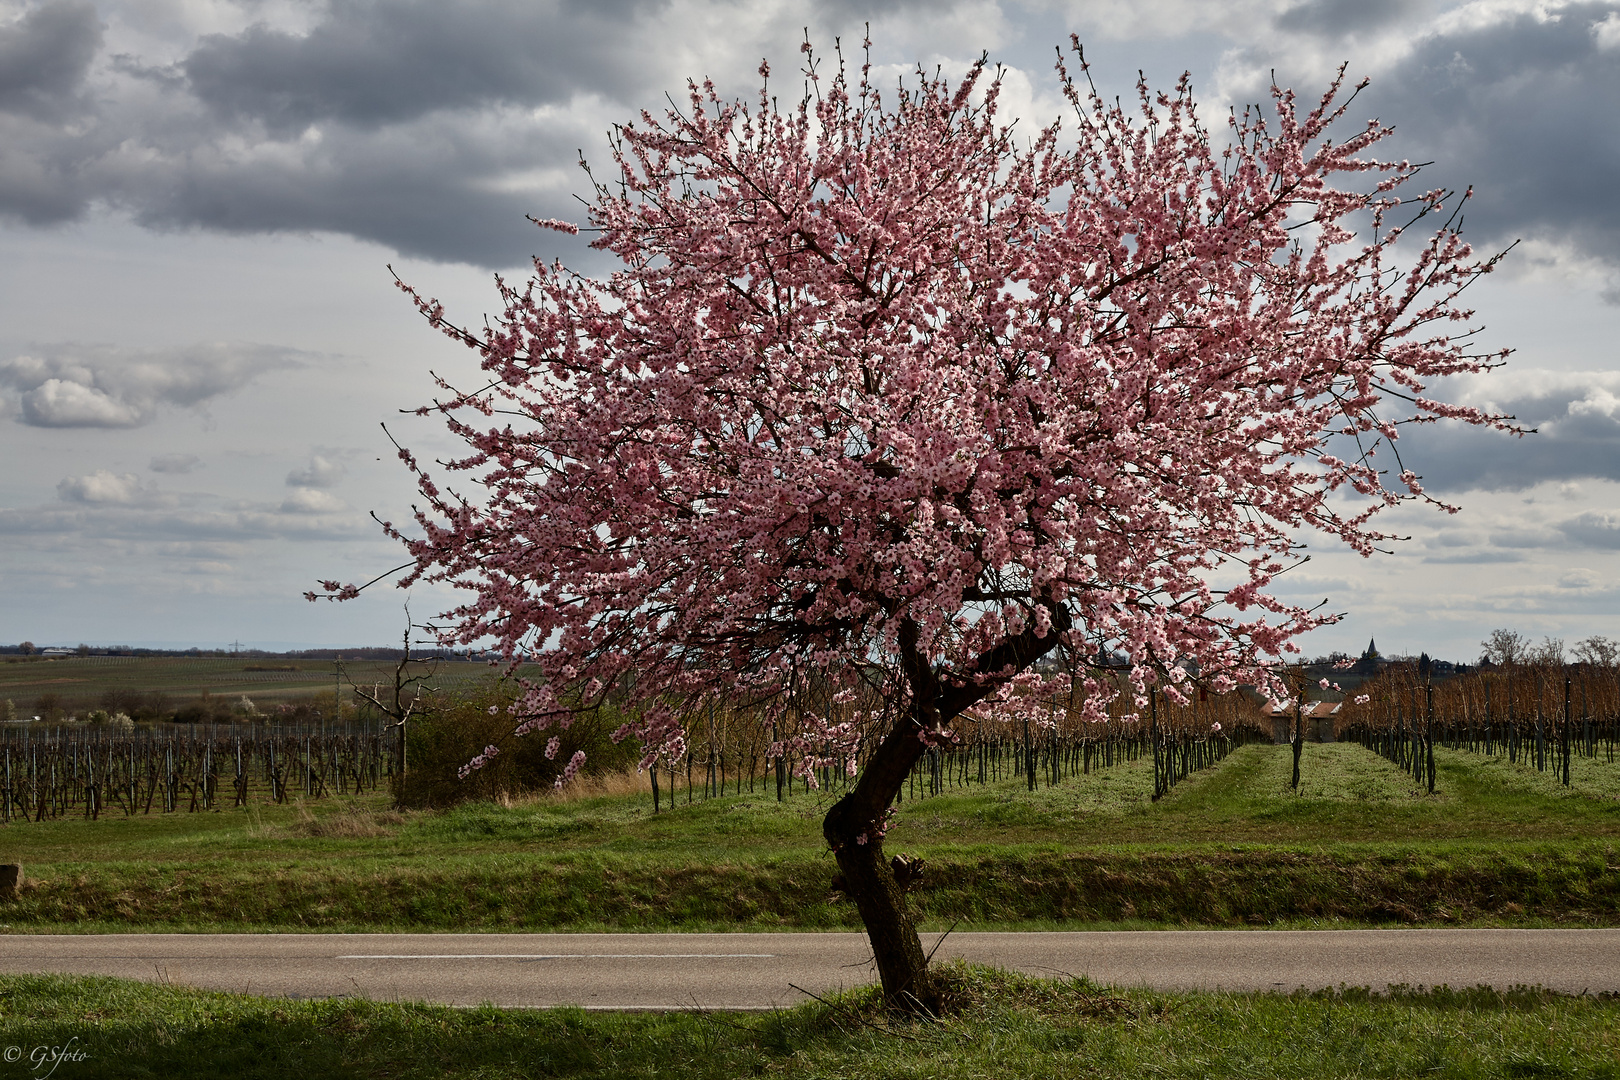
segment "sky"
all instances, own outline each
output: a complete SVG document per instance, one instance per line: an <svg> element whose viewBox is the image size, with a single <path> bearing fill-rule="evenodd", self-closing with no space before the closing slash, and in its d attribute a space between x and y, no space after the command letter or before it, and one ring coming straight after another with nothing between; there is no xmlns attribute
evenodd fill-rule
<svg viewBox="0 0 1620 1080"><path fill-rule="evenodd" d="M1505 368L1443 388L1455 399L1516 414L1534 436L1433 428L1405 439L1404 457L1458 514L1401 506L1383 524L1407 538L1369 560L1317 540L1281 591L1347 615L1301 642L1308 655L1365 647L1469 661L1494 627L1570 642L1620 628L1620 3L1382 0L932 0L925 3L645 0L0 0L0 643L292 648L394 642L405 626L404 593L380 586L341 606L301 599L319 578L364 582L404 560L373 519L407 520L414 491L391 439L430 459L455 452L439 425L404 414L434 396L433 374L471 379L473 357L428 328L395 286L394 273L471 324L496 307L494 275L522 278L535 255L597 274L610 268L575 239L531 227L524 216L583 220L581 159L606 161L609 130L706 76L734 96L754 93L762 58L781 74L797 69L800 41L858 43L868 24L879 74L897 79L917 65L958 73L983 52L1004 68L1006 108L1033 125L1058 114L1053 50L1077 34L1105 94L1130 94L1139 70L1157 87L1187 71L1206 118L1264 99L1271 79L1314 98L1341 64L1371 84L1353 102L1347 132L1374 117L1396 127L1386 155L1424 162L1427 186L1474 190L1463 233L1482 252L1518 247L1469 293L1487 344L1516 350ZM419 586L408 598L417 622L448 605L447 591Z"/></svg>

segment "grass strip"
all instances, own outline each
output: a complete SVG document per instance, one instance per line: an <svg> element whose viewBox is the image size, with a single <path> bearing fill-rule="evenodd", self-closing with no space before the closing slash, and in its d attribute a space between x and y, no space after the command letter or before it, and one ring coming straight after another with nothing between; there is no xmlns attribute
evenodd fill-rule
<svg viewBox="0 0 1620 1080"><path fill-rule="evenodd" d="M1571 997L1535 990L1345 990L1285 995L1112 991L1082 980L1050 982L981 967L953 965L941 970L953 1014L935 1023L904 1023L884 1017L871 988L768 1014L589 1014L577 1009L525 1011L340 1000L293 1001L152 985L98 977L0 976L0 1054L13 1061L6 1075L44 1075L50 1066L31 1071L30 1056L71 1048L53 1073L61 1078L343 1078L686 1077L1046 1077L1398 1077L1559 1077L1604 1080L1620 1077L1620 1008L1613 998Z"/></svg>
<svg viewBox="0 0 1620 1080"><path fill-rule="evenodd" d="M53 869L27 884L18 899L0 902L0 923L13 932L140 930L514 931L681 931L859 929L854 908L830 889L831 861L819 853L702 865L653 861L643 856L575 852L553 857L507 854L421 862L302 860L281 864L91 864ZM1105 925L1208 927L1312 925L1614 925L1620 922L1620 862L1610 841L1584 844L1450 845L1442 850L1398 846L1120 848L1079 852L1030 846L920 849L928 868L912 899L927 926L1084 928Z"/></svg>

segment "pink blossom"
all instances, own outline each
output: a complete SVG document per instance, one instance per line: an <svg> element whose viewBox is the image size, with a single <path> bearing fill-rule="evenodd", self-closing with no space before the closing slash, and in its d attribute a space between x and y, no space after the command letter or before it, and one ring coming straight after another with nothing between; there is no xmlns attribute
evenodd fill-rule
<svg viewBox="0 0 1620 1080"><path fill-rule="evenodd" d="M560 789L575 778L586 760L586 753L581 750L575 752L564 769L563 773L555 782L555 787Z"/></svg>
<svg viewBox="0 0 1620 1080"><path fill-rule="evenodd" d="M411 521L384 525L412 559L402 584L449 583L464 599L440 620L449 643L495 641L511 673L526 655L538 669L513 714L518 731L561 730L611 692L647 762L680 760L709 702L758 702L773 746L813 786L818 768L853 769L864 735L885 730L903 764L950 740L957 721L1043 723L1046 694L1077 701L1088 722L1105 723L1123 655L1138 714L1160 693L1184 696L1182 664L1213 690L1248 682L1279 695L1277 668L1301 635L1336 618L1273 589L1312 533L1366 556L1394 536L1376 527L1377 514L1408 501L1435 504L1408 469L1391 478L1372 454L1402 423L1441 418L1514 431L1508 418L1424 396L1451 376L1484 371L1504 355L1471 353L1461 292L1495 261L1476 257L1450 223L1404 231L1396 221L1449 221L1438 192L1409 191L1417 167L1375 156L1386 126L1334 130L1348 102L1339 79L1309 108L1282 88L1213 135L1200 119L1187 78L1162 95L1142 85L1131 107L1104 99L1060 67L1059 86L1079 122L1014 134L996 112L1001 85L982 63L956 84L921 71L895 101L860 69L824 77L807 61L811 89L796 106L724 100L709 82L692 82L678 106L618 130L611 172L586 211L595 247L619 268L598 279L538 261L527 285L498 282L501 310L481 329L452 322L439 303L402 285L431 325L475 352L484 372L471 391L441 381L435 412L466 450L437 467L400 452L421 493ZM878 690L882 712L857 720L837 692L855 675ZM864 789L861 812L839 844L874 835L885 794Z"/></svg>
<svg viewBox="0 0 1620 1080"><path fill-rule="evenodd" d="M487 745L482 753L458 769L458 778L465 780L473 772L482 768L499 755L500 749L494 745Z"/></svg>

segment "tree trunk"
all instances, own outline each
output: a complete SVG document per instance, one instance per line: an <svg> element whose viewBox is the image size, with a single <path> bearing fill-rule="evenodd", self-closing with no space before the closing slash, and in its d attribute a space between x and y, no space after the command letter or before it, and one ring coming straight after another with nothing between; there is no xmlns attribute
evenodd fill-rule
<svg viewBox="0 0 1620 1080"><path fill-rule="evenodd" d="M1296 687L1296 712L1292 744L1292 767L1291 788L1297 792L1300 782L1300 767L1303 744L1302 699L1304 690L1300 687Z"/></svg>
<svg viewBox="0 0 1620 1080"><path fill-rule="evenodd" d="M920 865L900 857L888 862L884 859L883 833L889 811L909 773L929 745L918 735L943 733L946 724L989 693L990 686L971 683L944 684L918 645L917 627L907 620L899 633L900 654L910 688L910 714L900 718L876 748L851 791L832 806L824 820L823 833L840 867L842 888L858 908L872 948L886 1003L893 1009L917 1015L939 1015L939 999L905 894L907 888L921 873ZM1032 629L1009 638L977 658L976 671L1024 670L1053 648L1073 623L1065 607L1044 601L1052 616L1051 631L1037 635Z"/></svg>
<svg viewBox="0 0 1620 1080"><path fill-rule="evenodd" d="M892 1007L913 1014L938 1015L938 997L927 972L927 961L895 866L885 859L882 833L887 812L910 770L925 749L912 722L903 721L882 741L854 788L828 811L822 831L838 862L842 888L857 907L872 948L886 1002Z"/></svg>

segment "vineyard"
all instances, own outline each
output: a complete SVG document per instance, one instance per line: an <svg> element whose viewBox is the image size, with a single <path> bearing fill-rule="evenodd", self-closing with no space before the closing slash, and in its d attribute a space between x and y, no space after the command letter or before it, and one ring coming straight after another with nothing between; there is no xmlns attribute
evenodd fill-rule
<svg viewBox="0 0 1620 1080"><path fill-rule="evenodd" d="M241 676L276 676L289 686L324 678L328 713L306 713L302 723L276 723L273 713L226 724L17 724L0 730L0 822L181 812L397 791L404 764L399 740L378 711L354 700L353 685L370 674L380 683L393 675L387 664L371 662L376 672L344 670L344 687L330 662L308 662L297 670L257 672L233 661L181 659L162 678L183 678L186 665L201 665L221 682ZM1507 758L1570 782L1573 758L1614 760L1620 749L1620 679L1614 669L1584 665L1496 667L1432 683L1415 665L1399 665L1366 682L1337 715L1337 736L1382 755L1434 792L1436 746ZM1085 720L1074 706L1059 702L1032 709L1021 723L976 722L964 717L954 743L929 748L898 796L902 802L1019 779L1031 790L1128 762L1152 758L1155 800L1192 773L1218 763L1236 746L1273 739L1250 699L1236 693L1178 706L1156 693L1141 713L1116 709L1103 721ZM751 711L713 705L689 727L690 739L680 759L659 758L647 779L654 812L685 802L756 791L786 799L797 791L841 792L856 777L881 729L861 730L842 748L804 746L772 757L772 748L793 743L792 732L771 728ZM490 683L486 666L462 663L438 668L432 678L444 700ZM500 758L476 790L487 796L503 791ZM426 764L450 776L465 758ZM122 658L74 660L84 672Z"/></svg>
<svg viewBox="0 0 1620 1080"><path fill-rule="evenodd" d="M316 799L334 795L357 795L385 788L396 761L380 732L365 733L351 726L329 729L287 729L268 724L125 733L84 727L10 730L1 734L0 821L35 821L77 815L93 820L110 813L139 814L206 811L225 806L245 806L252 800L282 803L295 796Z"/></svg>
<svg viewBox="0 0 1620 1080"><path fill-rule="evenodd" d="M1356 699L1346 702L1338 718L1339 737L1358 742L1396 764L1433 792L1436 780L1434 753L1436 746L1506 758L1544 772L1550 770L1570 787L1573 758L1601 759L1613 763L1620 745L1620 673L1610 666L1542 664L1490 668L1434 683L1415 665L1395 666L1361 687Z"/></svg>
<svg viewBox="0 0 1620 1080"><path fill-rule="evenodd" d="M1182 779L1223 759L1237 745L1271 741L1252 702L1236 692L1183 706L1172 705L1162 694L1154 694L1146 716L1116 708L1106 721L1085 721L1075 703L1050 703L1037 710L1038 720L1012 724L962 720L954 745L930 747L913 769L899 796L902 802L1022 777L1029 790L1150 756L1154 760L1155 801ZM796 781L792 760L766 757L774 735L751 714L716 707L687 726L691 745L679 761L659 760L651 774L655 810L662 805L662 792L673 802L677 785L684 786L687 801L768 787L774 782L777 799L792 793ZM811 747L812 775L818 790L843 791L857 775L882 728L863 729L859 731L851 752L843 755L829 748ZM870 715L873 710L855 708L852 713Z"/></svg>
<svg viewBox="0 0 1620 1080"><path fill-rule="evenodd" d="M363 701L358 708L345 702L344 721L287 725L265 720L225 724L18 724L0 730L0 821L207 811L217 808L383 792L397 795L406 762L449 775L466 761L403 759L398 732ZM965 723L954 745L931 747L920 760L899 798L903 801L1020 777L1031 790L1149 756L1154 760L1155 800L1188 775L1222 760L1236 745L1269 740L1248 700L1234 694L1177 708L1156 694L1147 716L1120 714L1103 721L1083 721L1075 709L1050 708L1033 724ZM693 736L680 760L659 759L647 777L655 812L674 805L678 788L688 801L772 788L779 800L810 789L840 792L858 772L879 731L863 731L841 758L829 750L771 754L784 737L751 712L714 707L691 730ZM512 789L499 776L510 755L473 780L489 796Z"/></svg>

